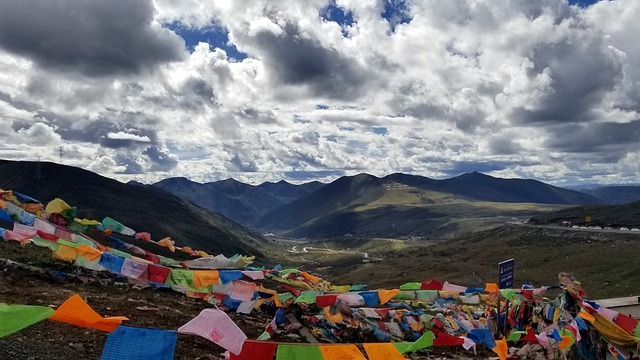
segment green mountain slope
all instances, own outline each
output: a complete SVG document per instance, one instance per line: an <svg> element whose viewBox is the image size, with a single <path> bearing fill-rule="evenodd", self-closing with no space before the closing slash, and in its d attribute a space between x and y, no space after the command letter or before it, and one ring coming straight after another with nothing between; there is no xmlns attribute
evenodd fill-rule
<svg viewBox="0 0 640 360"><path fill-rule="evenodd" d="M16 162L0 160L0 188L17 191L36 198L44 204L57 197L61 198L71 205L77 207L79 217L100 220L108 215L137 231L148 231L156 241L166 236L172 237L178 246L188 246L215 254L223 253L229 256L237 253L261 256L264 239L224 217L192 204L166 192L152 187L121 183L82 169L52 163Z"/></svg>
<svg viewBox="0 0 640 360"><path fill-rule="evenodd" d="M264 216L257 225L263 228L282 232L293 237L328 238L349 236L362 237L418 237L430 239L439 238L465 232L481 230L505 223L513 218L528 218L535 214L560 207L556 205L526 203L527 196L511 196L520 202L509 203L496 200L488 201L483 199L508 199L507 195L494 190L494 195L488 195L487 184L479 199L470 196L474 192L456 189L461 187L459 179L449 182L401 174L391 175L381 179L370 175L362 174L352 177L343 177L307 196L284 206Z"/></svg>

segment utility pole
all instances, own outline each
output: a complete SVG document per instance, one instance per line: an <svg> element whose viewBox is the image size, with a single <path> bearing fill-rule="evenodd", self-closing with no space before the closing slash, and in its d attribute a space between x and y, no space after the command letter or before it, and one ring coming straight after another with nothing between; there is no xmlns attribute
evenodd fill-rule
<svg viewBox="0 0 640 360"><path fill-rule="evenodd" d="M41 166L41 157L38 153L37 155L37 159L36 170L34 176L35 179L42 179Z"/></svg>

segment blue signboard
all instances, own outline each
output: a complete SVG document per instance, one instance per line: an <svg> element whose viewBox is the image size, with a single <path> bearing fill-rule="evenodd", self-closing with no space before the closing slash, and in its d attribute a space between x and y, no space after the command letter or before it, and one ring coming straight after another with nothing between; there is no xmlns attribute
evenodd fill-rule
<svg viewBox="0 0 640 360"><path fill-rule="evenodd" d="M504 289L511 288L513 284L514 264L514 258L507 260L499 263L499 280L498 284L500 289Z"/></svg>

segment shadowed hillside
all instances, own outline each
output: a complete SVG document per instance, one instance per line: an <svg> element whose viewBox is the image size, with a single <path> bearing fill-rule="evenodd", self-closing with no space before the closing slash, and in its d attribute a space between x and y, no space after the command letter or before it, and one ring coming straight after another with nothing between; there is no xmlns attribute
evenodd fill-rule
<svg viewBox="0 0 640 360"><path fill-rule="evenodd" d="M179 197L217 213L222 214L232 220L242 224L249 225L255 223L258 218L281 206L294 201L324 186L325 185L317 181L299 185L291 184L285 181L281 181L274 183L268 182L255 186L242 183L232 179L202 184L183 178L169 178L153 184L153 186L163 189Z"/></svg>
<svg viewBox="0 0 640 360"><path fill-rule="evenodd" d="M581 190L581 192L600 198L605 200L607 204L616 205L625 204L637 201L640 201L640 186L603 186L595 189Z"/></svg>
<svg viewBox="0 0 640 360"><path fill-rule="evenodd" d="M640 201L622 205L617 205L579 206L539 215L532 218L530 222L534 224L560 224L564 221L570 221L574 224L580 225L584 225L586 220L586 216L591 216L591 221L590 225L603 227L608 226L615 228L624 227L632 228L636 227L640 228Z"/></svg>
<svg viewBox="0 0 640 360"><path fill-rule="evenodd" d="M164 191L147 186L124 184L82 169L52 163L14 162L2 160L0 164L0 188L17 191L33 197L45 204L57 197L78 208L78 217L99 220L109 216L138 231L148 231L156 241L166 236L172 237L178 246L189 246L215 254L223 253L229 255L237 253L263 256L260 248L265 240L259 236L248 231L241 226L221 216L182 200Z"/></svg>

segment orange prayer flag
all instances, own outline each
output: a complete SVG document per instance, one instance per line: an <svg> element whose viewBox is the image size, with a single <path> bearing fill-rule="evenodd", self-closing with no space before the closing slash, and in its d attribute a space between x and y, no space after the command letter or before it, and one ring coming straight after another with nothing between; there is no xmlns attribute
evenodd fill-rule
<svg viewBox="0 0 640 360"><path fill-rule="evenodd" d="M320 351L323 356L325 360L367 360L364 356L360 351L355 344L340 344L338 345L320 345Z"/></svg>
<svg viewBox="0 0 640 360"><path fill-rule="evenodd" d="M499 357L500 360L506 360L508 356L508 351L507 340L505 336L501 340L497 340L495 341L497 345L497 346L492 349Z"/></svg>
<svg viewBox="0 0 640 360"><path fill-rule="evenodd" d="M95 248L89 246L85 244L81 244L78 248L75 248L76 254L82 256L85 258L90 261L98 261L102 253L103 252Z"/></svg>
<svg viewBox="0 0 640 360"><path fill-rule="evenodd" d="M193 272L194 276L193 277L192 284L194 288L202 288L207 287L213 285L219 284L219 272L216 270L194 270Z"/></svg>
<svg viewBox="0 0 640 360"><path fill-rule="evenodd" d="M394 289L392 290L378 290L377 289L379 298L380 304L384 304L386 303L401 291L398 289Z"/></svg>
<svg viewBox="0 0 640 360"><path fill-rule="evenodd" d="M330 306L328 306L324 308L324 314L325 318L335 324L344 320L343 316L342 315L339 311L335 314L331 314L330 310Z"/></svg>
<svg viewBox="0 0 640 360"><path fill-rule="evenodd" d="M49 319L62 322L73 324L78 326L92 328L109 332L113 331L120 325L123 320L130 320L127 318L122 316L108 317L104 318L97 313L77 294L75 294L64 302Z"/></svg>
<svg viewBox="0 0 640 360"><path fill-rule="evenodd" d="M166 237L162 239L158 241L157 240L157 244L164 247L168 247L171 252L175 252L175 248L174 243L171 239L170 237Z"/></svg>
<svg viewBox="0 0 640 360"><path fill-rule="evenodd" d="M321 278L314 276L304 271L299 272L301 273L304 278L308 280L312 283L314 284L318 284L321 280Z"/></svg>
<svg viewBox="0 0 640 360"><path fill-rule="evenodd" d="M66 245L60 244L57 250L53 252L53 256L58 259L69 262L74 262L76 259L76 249L72 247Z"/></svg>
<svg viewBox="0 0 640 360"><path fill-rule="evenodd" d="M486 283L485 292L492 293L500 292L500 290L497 284L493 283Z"/></svg>
<svg viewBox="0 0 640 360"><path fill-rule="evenodd" d="M574 342L573 338L570 336L566 335L564 336L560 336L562 337L562 341L558 342L558 345L561 350L565 350L569 348Z"/></svg>
<svg viewBox="0 0 640 360"><path fill-rule="evenodd" d="M582 308L578 314L579 317L590 322L590 323L594 323L595 321L595 317L583 309Z"/></svg>
<svg viewBox="0 0 640 360"><path fill-rule="evenodd" d="M363 346L368 356L369 360L402 360L406 359L397 349L392 343L362 343Z"/></svg>

